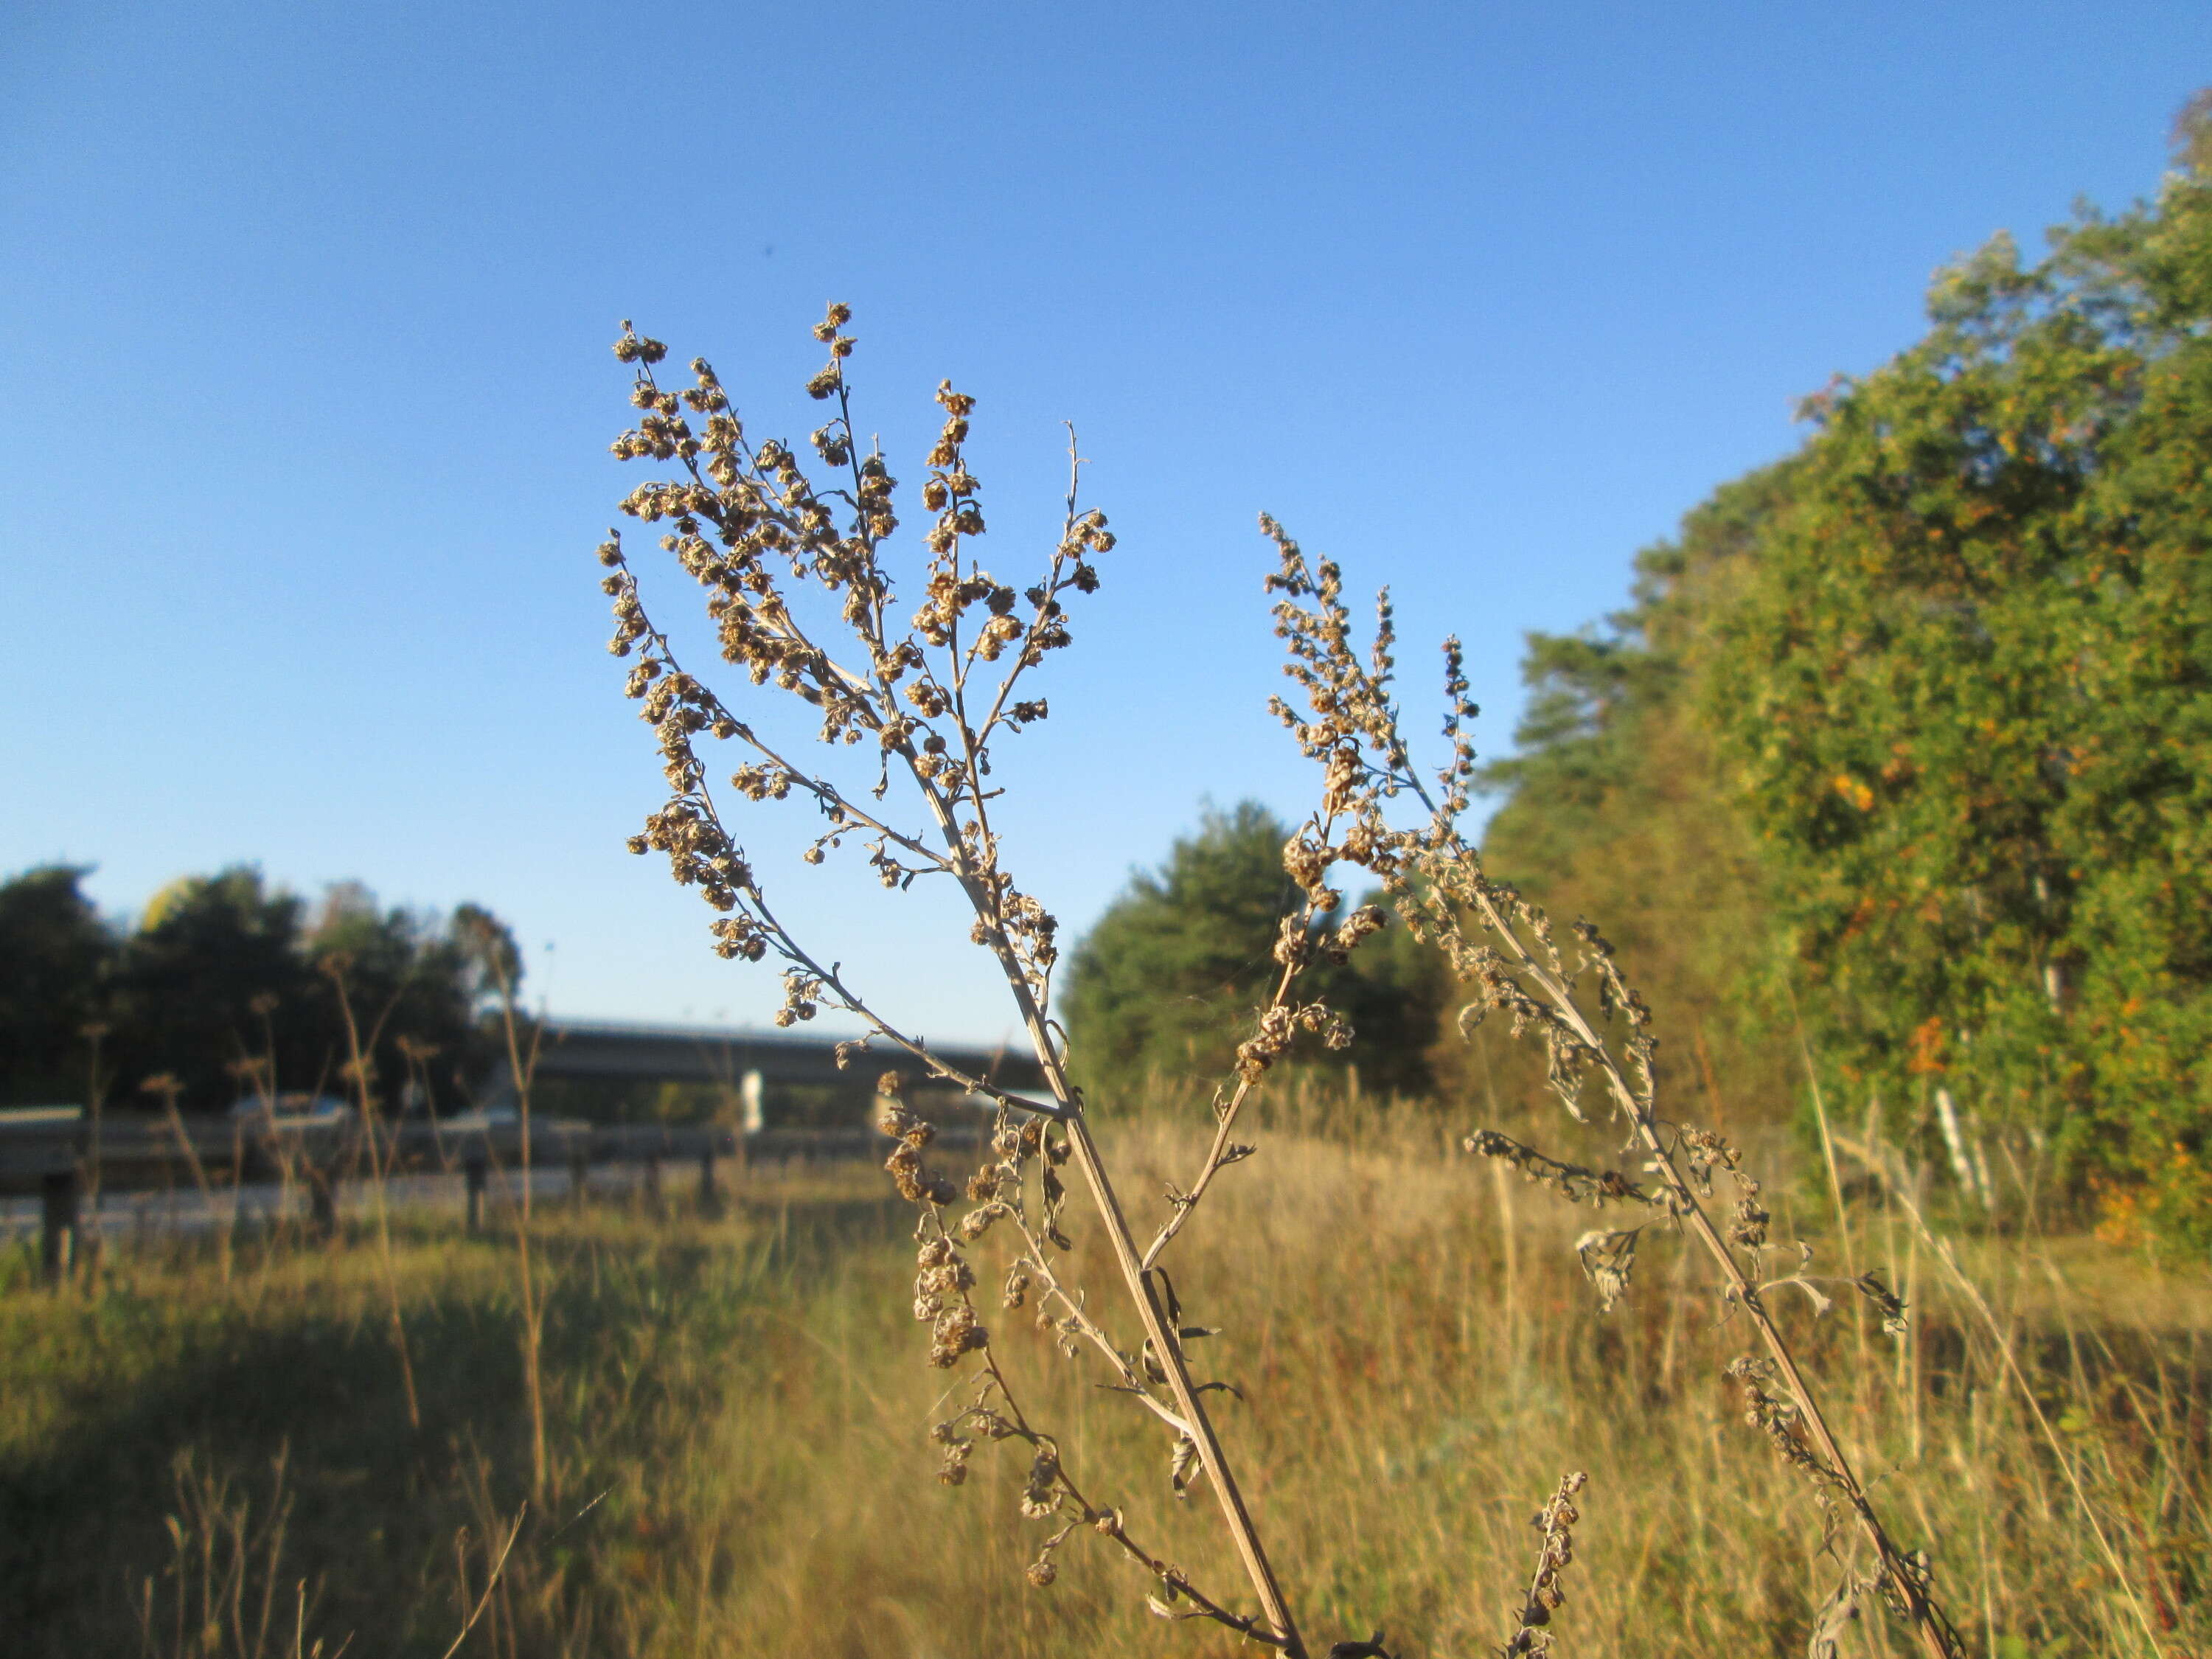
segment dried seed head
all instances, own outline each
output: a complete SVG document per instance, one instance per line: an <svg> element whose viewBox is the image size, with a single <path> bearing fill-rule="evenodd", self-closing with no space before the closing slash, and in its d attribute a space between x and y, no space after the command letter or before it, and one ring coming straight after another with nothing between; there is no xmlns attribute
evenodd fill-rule
<svg viewBox="0 0 2212 1659"><path fill-rule="evenodd" d="M1502 1651L1506 1656L1533 1656L1547 1652L1551 1647L1550 1625L1553 1613L1565 1601L1560 1577L1573 1558L1572 1527L1582 1518L1573 1499L1588 1481L1587 1474L1577 1472L1563 1476L1554 1493L1531 1522L1543 1534L1535 1568L1514 1631Z"/></svg>
<svg viewBox="0 0 2212 1659"><path fill-rule="evenodd" d="M1058 1456L1053 1447L1048 1443L1038 1444L1024 1483L1021 1504L1022 1513L1030 1519L1047 1518L1057 1511L1061 1496Z"/></svg>
<svg viewBox="0 0 2212 1659"><path fill-rule="evenodd" d="M941 1484L956 1486L964 1484L968 1474L968 1462L973 1449L972 1443L963 1439L956 1439L948 1444L941 1460L937 1477Z"/></svg>

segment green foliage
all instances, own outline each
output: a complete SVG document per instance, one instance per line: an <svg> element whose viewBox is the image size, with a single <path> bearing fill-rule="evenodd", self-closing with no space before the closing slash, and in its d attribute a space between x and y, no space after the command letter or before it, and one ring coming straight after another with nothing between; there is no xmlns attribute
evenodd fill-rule
<svg viewBox="0 0 2212 1659"><path fill-rule="evenodd" d="M2116 1212L2186 1237L2212 1234L2212 99L2185 114L2172 173L2155 204L2054 232L2051 256L2030 265L2003 236L1937 278L1927 337L1875 373L1808 400L1814 430L1799 454L1718 490L1671 542L1643 555L1634 605L1599 633L1532 639L1522 753L1488 775L1509 796L1486 839L1492 867L1564 915L1585 913L1608 930L1669 1036L1677 1100L1707 1037L1731 1094L1789 1095L1794 986L1820 1055L1855 1118L1877 1103L1899 1130L1923 1134L1940 1088L1968 1137L2006 1128L2042 1143Z"/></svg>
<svg viewBox="0 0 2212 1659"><path fill-rule="evenodd" d="M239 865L209 877L187 877L173 883L149 902L139 930L125 940L117 963L113 1000L118 1075L126 1092L150 1073L172 1073L185 1085L183 1105L216 1109L251 1090L229 1074L230 1063L264 1050L268 1033L278 1033L278 1084L296 1090L335 1075L337 1057L330 1053L324 994L299 950L303 905L295 896L267 888L258 869ZM264 1018L255 1000L264 997L275 1000Z"/></svg>
<svg viewBox="0 0 2212 1659"><path fill-rule="evenodd" d="M100 1017L116 942L80 889L83 867L52 866L36 868L0 885L0 1103L59 1103L81 1099L87 1082L85 1026Z"/></svg>
<svg viewBox="0 0 2212 1659"><path fill-rule="evenodd" d="M1191 1080L1206 1087L1225 1073L1280 971L1272 956L1281 920L1298 908L1298 891L1282 870L1282 848L1291 831L1263 807L1248 800L1227 813L1208 811L1195 835L1179 840L1157 872L1139 872L1073 953L1064 1003L1075 1061L1091 1086L1127 1090L1151 1077ZM1428 1086L1427 1056L1437 1004L1434 971L1395 927L1368 941L1345 968L1318 965L1307 972L1305 994L1343 1012L1359 1035L1352 1055L1367 1085L1409 1093Z"/></svg>
<svg viewBox="0 0 2212 1659"><path fill-rule="evenodd" d="M359 883L334 884L313 915L297 896L269 886L256 868L242 866L173 882L151 900L137 931L124 936L105 925L79 888L82 870L52 866L0 883L0 1100L82 1101L91 1078L88 1025L103 1027L101 1066L110 1099L132 1104L144 1079L164 1073L179 1079L185 1109L216 1110L271 1082L279 1091L339 1091L348 1053L340 983L371 1057L374 1088L388 1109L398 1106L406 1080L418 1073L447 1098L489 1057L475 1018L499 962L512 978L519 968L511 938L494 917L465 905L450 923L399 909L384 910ZM244 1067L274 1060L274 1079L250 1080Z"/></svg>
<svg viewBox="0 0 2212 1659"><path fill-rule="evenodd" d="M1522 672L1532 695L1516 736L1517 753L1486 768L1484 784L1506 797L1484 835L1485 863L1496 877L1518 884L1562 921L1587 917L1604 929L1657 1019L1662 1080L1674 1099L1698 1098L1711 1116L1783 1117L1795 1095L1793 1049L1778 1037L1771 970L1776 948L1755 844L1722 786L1720 757L1690 696L1688 653L1716 604L1727 594L1790 477L1787 465L1765 469L1723 488L1686 519L1679 538L1642 552L1632 606L1607 618L1604 632L1530 635ZM1462 1097L1493 1091L1502 1080L1516 1097L1541 1092L1540 1059L1486 1038L1481 1053L1460 1048L1450 1081Z"/></svg>
<svg viewBox="0 0 2212 1659"><path fill-rule="evenodd" d="M1818 430L1794 466L1786 507L1768 518L1747 581L1711 631L1703 697L1773 867L1803 975L1818 989L1825 1046L1861 1091L1911 1105L1940 1085L1971 1115L2053 1136L2078 1166L2137 1181L2164 1224L2207 1227L2203 1134L2212 1084L2203 1057L2212 1018L2212 563L2206 559L2212 484L2212 179L2173 176L2156 207L2056 233L2051 257L2029 267L2002 237L1938 279L1928 338L1863 381L1840 383L1811 404Z"/></svg>

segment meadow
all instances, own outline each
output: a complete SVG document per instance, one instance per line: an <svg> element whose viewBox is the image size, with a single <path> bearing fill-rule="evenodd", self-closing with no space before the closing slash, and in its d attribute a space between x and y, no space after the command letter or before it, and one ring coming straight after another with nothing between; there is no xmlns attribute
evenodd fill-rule
<svg viewBox="0 0 2212 1659"><path fill-rule="evenodd" d="M33 1656L828 1655L864 1659L1230 1653L1234 1634L1149 1613L1146 1580L1102 1540L1072 1539L1048 1588L1024 1579L1045 1528L1018 1511L1027 1450L981 1445L964 1486L939 1485L927 1427L948 1412L909 1310L913 1212L867 1167L744 1176L725 1215L541 1208L532 1237L544 1305L545 1486L533 1499L513 1232L470 1238L431 1216L395 1224L394 1261L423 1423L409 1428L374 1241L242 1243L226 1285L198 1246L109 1255L94 1280L49 1294L15 1258L0 1304L0 1592L10 1653ZM1721 1367L1752 1345L1678 1243L1651 1238L1626 1299L1601 1313L1570 1247L1590 1216L1458 1149L1468 1124L1373 1105L1271 1133L1179 1255L1177 1278L1219 1327L1201 1362L1242 1392L1218 1412L1302 1620L1322 1644L1382 1628L1400 1656L1489 1653L1511 1632L1537 1542L1529 1519L1567 1470L1589 1470L1554 1650L1588 1656L1800 1653L1838 1575L1810 1489L1779 1467ZM1897 1195L1844 1157L1832 1184L1816 1158L1769 1185L1778 1239L1814 1243L1813 1285L1875 1267L1910 1304L1901 1341L1844 1285L1825 1316L1790 1310L1824 1401L1899 1532L1931 1551L1936 1586L1972 1651L2011 1659L2208 1650L2207 1396L2212 1297L2203 1269L2041 1224L2027 1170L2001 1225L1930 1217L1954 1264L1941 1262ZM994 1345L1016 1357L1076 1480L1198 1582L1233 1586L1237 1568L1203 1490L1178 1500L1156 1427L1017 1314L1000 1314ZM1158 1109L1098 1121L1136 1214L1194 1152L1189 1124ZM1907 1640L1872 1617L1840 1633L1843 1653L1905 1653Z"/></svg>

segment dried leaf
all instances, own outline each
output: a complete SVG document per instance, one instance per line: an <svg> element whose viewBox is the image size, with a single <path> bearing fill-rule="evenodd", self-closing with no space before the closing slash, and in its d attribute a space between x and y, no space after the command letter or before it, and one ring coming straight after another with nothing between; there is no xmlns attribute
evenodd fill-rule
<svg viewBox="0 0 2212 1659"><path fill-rule="evenodd" d="M1847 1577L1821 1608L1808 1643L1808 1659L1837 1659L1840 1642L1847 1626L1859 1619L1859 1598L1866 1586L1855 1577Z"/></svg>
<svg viewBox="0 0 2212 1659"><path fill-rule="evenodd" d="M1199 1465L1199 1449L1194 1440L1188 1435L1179 1436L1171 1458L1170 1474L1172 1490L1178 1499L1184 1497Z"/></svg>
<svg viewBox="0 0 2212 1659"><path fill-rule="evenodd" d="M1577 1240L1574 1248L1580 1264L1598 1294L1601 1310L1609 1312L1626 1290L1634 1267L1638 1229L1621 1230L1594 1230L1584 1233Z"/></svg>
<svg viewBox="0 0 2212 1659"><path fill-rule="evenodd" d="M1786 1285L1795 1286L1805 1294L1814 1305L1815 1316L1826 1315L1832 1310L1833 1299L1824 1292L1810 1279L1800 1275L1792 1275L1771 1281L1760 1287L1762 1291Z"/></svg>

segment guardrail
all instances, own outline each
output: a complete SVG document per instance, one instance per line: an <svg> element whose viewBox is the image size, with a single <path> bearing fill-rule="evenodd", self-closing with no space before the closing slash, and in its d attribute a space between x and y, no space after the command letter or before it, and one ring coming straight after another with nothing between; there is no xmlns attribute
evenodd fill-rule
<svg viewBox="0 0 2212 1659"><path fill-rule="evenodd" d="M307 1195L312 1230L334 1232L340 1187L384 1176L458 1171L463 1177L467 1228L479 1232L493 1172L524 1169L520 1123L471 1121L379 1123L374 1145L357 1115L311 1119L167 1119L114 1113L96 1124L73 1107L0 1111L0 1194L40 1196L41 1269L49 1282L66 1277L77 1254L85 1200L90 1196L200 1185L212 1192L270 1180L298 1184ZM720 1205L718 1166L726 1158L745 1164L842 1160L872 1157L884 1143L868 1127L739 1130L715 1126L608 1125L549 1118L531 1124L529 1167L568 1169L571 1191L581 1196L592 1167L639 1164L643 1189L658 1199L665 1164L696 1165L701 1207L710 1212ZM941 1144L981 1145L981 1122L940 1127Z"/></svg>

